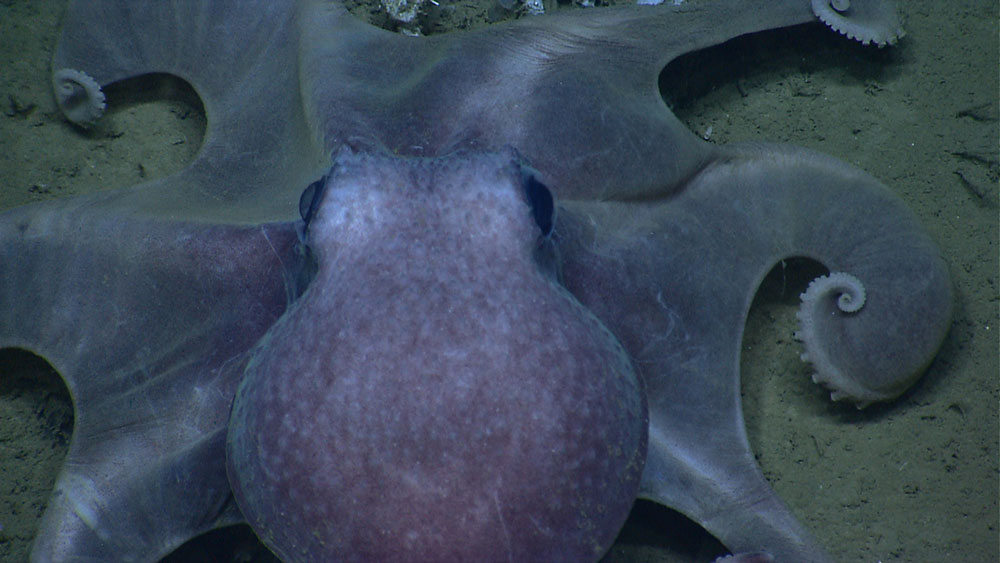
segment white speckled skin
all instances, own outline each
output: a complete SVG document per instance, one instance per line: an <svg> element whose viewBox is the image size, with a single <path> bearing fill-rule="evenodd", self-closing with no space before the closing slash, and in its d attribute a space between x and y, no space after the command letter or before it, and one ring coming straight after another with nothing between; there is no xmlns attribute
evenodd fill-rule
<svg viewBox="0 0 1000 563"><path fill-rule="evenodd" d="M231 421L228 448L229 474L241 509L265 543L287 561L350 560L385 561L582 561L598 559L612 543L636 495L645 453L647 420L644 393L624 350L602 324L561 287L537 258L551 242L543 237L524 195L523 172L511 154L465 155L432 160L361 156L341 154L307 235L319 268L307 291L264 338L241 383Z"/></svg>

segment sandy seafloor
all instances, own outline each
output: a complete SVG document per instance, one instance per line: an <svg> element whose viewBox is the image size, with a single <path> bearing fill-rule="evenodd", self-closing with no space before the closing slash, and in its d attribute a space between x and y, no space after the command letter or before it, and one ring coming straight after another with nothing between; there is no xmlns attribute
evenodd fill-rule
<svg viewBox="0 0 1000 563"><path fill-rule="evenodd" d="M955 321L941 351L923 379L896 402L863 410L830 402L825 392L811 383L793 338L796 295L808 281L796 277L794 269L766 280L748 321L743 353L743 390L750 440L768 479L793 511L839 562L998 561L998 550L998 170L998 14L995 0L899 1L908 35L894 48L881 50L859 46L817 25L759 34L673 67L667 91L688 94L677 113L699 134L711 129L710 141L764 140L794 143L832 154L875 175L909 204L941 247L952 272L956 293ZM181 169L197 150L204 124L200 115L165 91L115 93L108 116L90 133L71 127L56 110L49 88L49 63L65 4L63 0L0 0L0 208L129 185ZM0 365L0 561L25 561L72 430L72 406L60 379L34 357L3 350ZM709 561L722 549L694 525L666 510L640 503L607 561ZM267 555L243 535L220 535L190 547L184 557L205 561L265 560ZM486 3L449 6L442 0L442 29L486 22L497 11Z"/></svg>

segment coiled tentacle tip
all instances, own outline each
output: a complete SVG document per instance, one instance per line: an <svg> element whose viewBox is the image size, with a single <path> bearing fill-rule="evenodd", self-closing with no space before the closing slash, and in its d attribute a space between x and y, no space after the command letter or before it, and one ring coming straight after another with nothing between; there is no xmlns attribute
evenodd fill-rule
<svg viewBox="0 0 1000 563"><path fill-rule="evenodd" d="M91 127L103 114L106 106L105 101L105 96L96 80L82 71L64 68L53 72L53 88L58 106L68 120L83 127Z"/></svg>
<svg viewBox="0 0 1000 563"><path fill-rule="evenodd" d="M867 45L873 43L880 47L893 44L905 34L895 7L890 0L811 0L813 13L823 22L838 33Z"/></svg>
<svg viewBox="0 0 1000 563"><path fill-rule="evenodd" d="M837 323L862 311L867 299L864 284L855 276L840 271L816 278L800 296L802 303L797 315L801 328L793 335L802 342L805 350L800 356L802 360L811 364L817 370L812 379L830 390L832 401L852 400L860 409L883 396L865 386L854 374L846 372L840 359L834 356L838 353L847 353L849 337L845 336L843 328Z"/></svg>

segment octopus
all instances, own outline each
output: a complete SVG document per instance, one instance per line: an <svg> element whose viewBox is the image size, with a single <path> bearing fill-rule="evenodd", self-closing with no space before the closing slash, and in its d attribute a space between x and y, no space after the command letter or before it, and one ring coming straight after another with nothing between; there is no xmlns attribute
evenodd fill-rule
<svg viewBox="0 0 1000 563"><path fill-rule="evenodd" d="M886 2L725 0L572 12L424 39L399 36L360 22L337 1L180 2L72 2L53 61L53 92L67 120L86 128L102 118L105 86L147 73L169 73L192 85L209 121L203 147L184 171L134 186L17 208L0 215L0 347L22 348L43 357L63 376L76 408L73 438L34 546L33 560L156 560L208 530L244 522L282 560L597 560L609 549L637 497L678 510L719 539L739 561L828 561L825 552L778 498L759 469L747 440L740 397L739 354L746 316L758 286L775 263L805 257L826 269L802 292L798 337L818 383L858 407L898 397L920 377L946 336L952 312L951 284L940 251L905 205L874 177L833 157L788 145L759 143L709 144L681 125L655 88L660 69L677 57L748 33L814 21L862 43L889 46L903 34L893 7Z"/></svg>

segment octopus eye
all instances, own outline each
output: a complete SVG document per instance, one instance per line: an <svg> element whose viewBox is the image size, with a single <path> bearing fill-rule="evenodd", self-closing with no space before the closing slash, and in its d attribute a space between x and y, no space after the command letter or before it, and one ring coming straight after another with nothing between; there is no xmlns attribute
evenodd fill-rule
<svg viewBox="0 0 1000 563"><path fill-rule="evenodd" d="M551 193L547 187L533 175L528 174L524 180L524 189L527 200L531 208L533 217L536 223L541 230L543 236L548 236L551 232L553 228L554 218L554 202Z"/></svg>
<svg viewBox="0 0 1000 563"><path fill-rule="evenodd" d="M299 206L300 215L306 226L307 226L315 215L324 192L324 188L327 180L327 175L320 179L311 183L303 192L300 197Z"/></svg>

